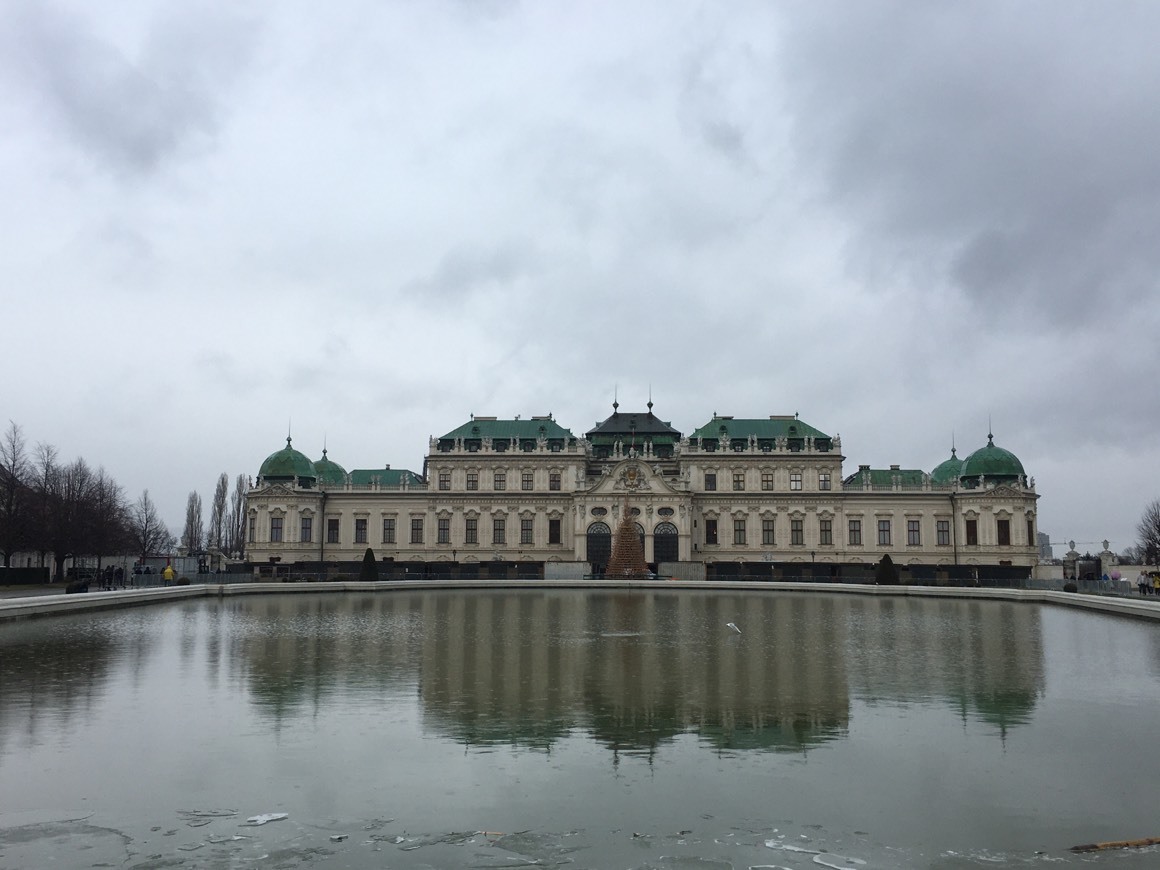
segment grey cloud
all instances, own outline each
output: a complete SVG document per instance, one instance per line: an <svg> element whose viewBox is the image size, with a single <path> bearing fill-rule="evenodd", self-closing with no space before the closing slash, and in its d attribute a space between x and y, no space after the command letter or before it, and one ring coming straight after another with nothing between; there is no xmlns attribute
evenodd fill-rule
<svg viewBox="0 0 1160 870"><path fill-rule="evenodd" d="M212 137L219 124L220 89L235 75L249 49L250 25L220 20L204 21L179 11L175 17L152 21L137 57L98 35L82 17L40 5L18 5L0 36L0 44L10 47L10 64L25 83L33 97L51 111L74 144L119 174L147 174L189 142Z"/></svg>
<svg viewBox="0 0 1160 870"><path fill-rule="evenodd" d="M1160 6L1121 4L1112 15L1089 4L1049 3L944 5L905 2L874 5L818 4L786 25L786 71L799 157L813 169L832 207L856 226L857 239L880 258L897 258L941 270L948 282L981 303L1000 303L1000 308L979 308L982 317L1034 310L1062 324L1081 320L1102 301L1133 302L1144 298L1160 265L1160 249L1150 242L1160 231L1160 163L1154 159L1160 124L1154 95L1160 90L1160 57L1153 38L1160 29Z"/></svg>
<svg viewBox="0 0 1160 870"><path fill-rule="evenodd" d="M539 271L538 256L531 242L513 243L484 248L463 245L455 247L444 254L435 266L430 275L411 284L409 290L432 304L445 304L448 300L466 297L481 287L499 285L505 289L515 282L534 275Z"/></svg>

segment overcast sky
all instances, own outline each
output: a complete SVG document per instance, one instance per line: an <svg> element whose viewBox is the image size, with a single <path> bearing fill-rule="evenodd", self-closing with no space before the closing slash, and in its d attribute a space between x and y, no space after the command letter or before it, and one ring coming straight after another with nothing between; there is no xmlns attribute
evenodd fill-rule
<svg viewBox="0 0 1160 870"><path fill-rule="evenodd" d="M7 0L0 8L0 229L3 257L0 422L107 469L134 498L147 487L178 535L190 489L209 503L218 473L253 473L293 427L294 445L316 459L324 446L344 467L421 467L428 440L478 414L504 417L548 413L579 435L609 414L615 388L623 410L643 410L651 386L656 413L687 434L718 412L745 418L790 413L843 440L846 475L864 463L933 469L956 443L960 457L985 444L988 427L1037 480L1040 528L1057 540L1133 542L1139 513L1160 493L1160 292L1160 4L1152 2L588 2L118 2Z"/></svg>

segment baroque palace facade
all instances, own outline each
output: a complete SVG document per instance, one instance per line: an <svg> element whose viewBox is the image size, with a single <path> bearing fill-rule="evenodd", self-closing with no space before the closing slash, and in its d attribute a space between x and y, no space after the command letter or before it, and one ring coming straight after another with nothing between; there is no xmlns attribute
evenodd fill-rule
<svg viewBox="0 0 1160 870"><path fill-rule="evenodd" d="M908 579L924 582L1026 578L1037 561L1035 488L1017 457L992 441L961 460L955 453L933 470L861 467L846 476L841 441L792 416L745 419L717 415L687 436L655 416L650 401L646 412L621 412L615 402L612 415L579 438L548 415L504 420L478 416L431 442L422 473L387 468L346 470L326 455L314 462L288 444L265 460L247 497L249 562L261 573L354 574L369 547L380 564L380 576L565 577L602 573L610 554L613 530L627 509L641 537L646 560L663 576L870 580L874 567L887 553Z"/></svg>

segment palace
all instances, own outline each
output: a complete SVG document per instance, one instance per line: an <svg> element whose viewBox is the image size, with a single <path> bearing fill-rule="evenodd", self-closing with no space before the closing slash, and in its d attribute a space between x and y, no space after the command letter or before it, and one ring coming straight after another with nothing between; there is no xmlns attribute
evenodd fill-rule
<svg viewBox="0 0 1160 870"><path fill-rule="evenodd" d="M614 402L612 415L579 438L549 415L505 420L478 416L431 442L422 473L388 468L346 470L326 455L314 462L288 443L265 460L247 497L248 527L247 561L264 573L356 575L368 547L375 553L381 577L519 577L551 579L603 574L610 555L613 529L627 510L636 524L648 564L663 577L872 580L875 565L888 553L906 582L953 582L978 578L1013 580L1028 577L1037 560L1035 487L1015 455L989 441L962 460L955 453L931 471L895 466L880 470L864 465L846 476L841 441L790 415L747 419L717 415L687 436L654 415L651 400L645 412L621 412Z"/></svg>

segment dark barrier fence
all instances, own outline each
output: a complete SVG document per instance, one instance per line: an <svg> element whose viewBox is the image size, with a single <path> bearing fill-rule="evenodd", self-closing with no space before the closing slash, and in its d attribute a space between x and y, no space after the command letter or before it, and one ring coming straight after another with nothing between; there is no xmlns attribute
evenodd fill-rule
<svg viewBox="0 0 1160 870"><path fill-rule="evenodd" d="M44 584L50 582L50 569L46 567L0 567L0 585Z"/></svg>

